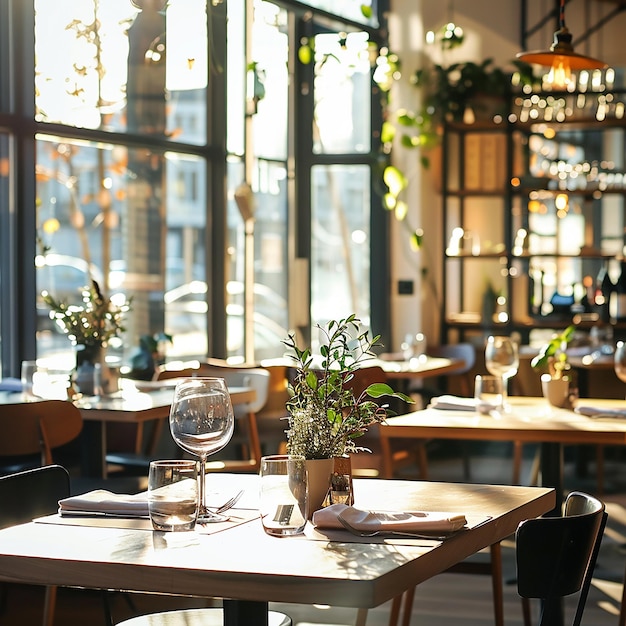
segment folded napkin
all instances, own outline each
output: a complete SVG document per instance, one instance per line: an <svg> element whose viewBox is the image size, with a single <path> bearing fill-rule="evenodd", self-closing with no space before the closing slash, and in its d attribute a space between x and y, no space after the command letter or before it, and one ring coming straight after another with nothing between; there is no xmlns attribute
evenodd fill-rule
<svg viewBox="0 0 626 626"><path fill-rule="evenodd" d="M466 525L466 517L462 514L439 512L377 512L360 510L354 507L343 504L335 504L314 512L312 522L317 528L344 528L338 518L340 516L347 521L349 525L359 531L371 532L378 531L414 532L419 533L445 533L457 531Z"/></svg>
<svg viewBox="0 0 626 626"><path fill-rule="evenodd" d="M604 418L626 419L626 408L622 409L603 407L582 406L578 405L574 410L578 413L589 417Z"/></svg>
<svg viewBox="0 0 626 626"><path fill-rule="evenodd" d="M477 409L477 400L474 398L470 398L448 395L444 395L439 397L433 397L429 407L444 410L453 410L470 411L475 412Z"/></svg>
<svg viewBox="0 0 626 626"><path fill-rule="evenodd" d="M70 497L59 501L59 515L105 515L131 517L149 517L147 493L145 492L134 495L116 494L106 490L95 490L84 494Z"/></svg>

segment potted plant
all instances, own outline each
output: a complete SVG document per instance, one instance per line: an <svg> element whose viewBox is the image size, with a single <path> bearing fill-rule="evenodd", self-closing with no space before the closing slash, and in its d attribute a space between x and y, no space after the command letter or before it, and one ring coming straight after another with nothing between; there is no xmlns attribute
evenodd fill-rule
<svg viewBox="0 0 626 626"><path fill-rule="evenodd" d="M351 385L356 370L364 366L368 360L374 358L373 348L379 345L380 336L370 337L368 332L361 330L360 321L354 314L344 319L330 321L325 327L318 325L322 338L319 359L314 358L309 348L299 349L294 335L290 334L284 343L288 350L287 354L295 362L295 373L289 385L287 444L289 454L303 455L307 461L309 476L310 514L321 506L327 491L335 459L354 452L367 451L365 447L358 447L357 441L372 425L382 423L391 412L389 405L382 405L375 401L385 396L398 398L410 403L411 399L404 394L394 391L388 384L381 382L372 384L356 396ZM322 484L316 489L313 478L317 473L313 465L322 465L320 472Z"/></svg>
<svg viewBox="0 0 626 626"><path fill-rule="evenodd" d="M573 380L571 364L569 363L566 350L569 343L573 338L576 330L575 325L569 325L565 330L554 335L547 343L543 345L539 352L531 361L531 368L542 372L541 376L542 390L545 398L554 406L565 408L571 406L571 389Z"/></svg>

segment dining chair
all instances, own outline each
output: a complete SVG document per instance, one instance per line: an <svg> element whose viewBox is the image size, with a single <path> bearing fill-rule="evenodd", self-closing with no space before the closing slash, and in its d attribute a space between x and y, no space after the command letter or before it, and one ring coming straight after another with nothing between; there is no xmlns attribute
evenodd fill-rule
<svg viewBox="0 0 626 626"><path fill-rule="evenodd" d="M203 608L169 611L139 616L126 620L117 624L117 626L223 626L224 622L223 611L221 608ZM268 626L292 626L292 621L290 617L283 613L272 611L268 611Z"/></svg>
<svg viewBox="0 0 626 626"><path fill-rule="evenodd" d="M244 366L233 366L208 362L201 364L200 370L203 376L215 376L224 378L228 387L245 387L254 389L256 397L253 402L234 406L234 410L236 423L233 437L222 453L223 460L212 460L207 463L208 471L245 471L258 472L260 468L261 450L256 413L261 410L266 403L268 398L270 375L268 371L263 368ZM236 444L240 450L239 459L234 459L227 456Z"/></svg>
<svg viewBox="0 0 626 626"><path fill-rule="evenodd" d="M12 467L19 469L25 469L53 463L53 450L71 442L77 438L83 428L83 420L79 409L70 402L62 400L43 400L34 402L20 402L0 405L0 458L4 457L10 462L15 459L26 460L26 466L18 464Z"/></svg>
<svg viewBox="0 0 626 626"><path fill-rule="evenodd" d="M232 441L218 455L217 460L210 460L207 464L208 471L242 471L257 472L260 467L261 449L256 414L267 403L270 380L269 371L261 367L229 365L226 361L211 359L204 362L199 362L178 370L171 368L160 368L156 375L157 381L175 377L204 376L213 376L224 378L228 387L245 387L254 389L256 396L255 401L245 404L234 405L236 428ZM239 458L230 458L226 456L237 445L240 450Z"/></svg>
<svg viewBox="0 0 626 626"><path fill-rule="evenodd" d="M608 515L603 502L596 498L581 492L571 492L566 498L563 517L544 517L527 520L521 523L516 532L517 593L521 596L525 626L531 626L529 599L541 599L541 608L539 626L550 626L562 622L563 597L578 594L577 606L572 625L580 625Z"/></svg>
<svg viewBox="0 0 626 626"><path fill-rule="evenodd" d="M70 495L69 474L65 468L59 465L45 465L45 466L7 475L0 478L0 529L30 521L35 518L55 513L58 509L58 501ZM42 623L43 626L53 626L57 586L46 586ZM0 605L0 615L5 604L8 587L3 584Z"/></svg>

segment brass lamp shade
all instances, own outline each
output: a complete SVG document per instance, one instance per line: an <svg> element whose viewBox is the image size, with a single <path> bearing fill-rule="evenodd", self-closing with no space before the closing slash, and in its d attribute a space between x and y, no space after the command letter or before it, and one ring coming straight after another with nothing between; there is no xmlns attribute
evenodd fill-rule
<svg viewBox="0 0 626 626"><path fill-rule="evenodd" d="M549 50L521 52L516 55L518 59L527 63L540 65L549 67L555 65L555 63L567 63L572 71L600 69L607 67L607 64L600 60L575 53L572 44L572 35L566 27L563 27L554 33L554 41Z"/></svg>

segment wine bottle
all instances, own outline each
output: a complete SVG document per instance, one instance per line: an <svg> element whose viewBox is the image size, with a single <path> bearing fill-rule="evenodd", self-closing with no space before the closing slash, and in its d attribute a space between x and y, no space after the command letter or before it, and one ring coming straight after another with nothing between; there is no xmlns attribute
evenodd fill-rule
<svg viewBox="0 0 626 626"><path fill-rule="evenodd" d="M614 308L615 320L622 321L626 320L626 259L622 259L620 264L621 266L621 271L614 287L614 293L615 303Z"/></svg>
<svg viewBox="0 0 626 626"><path fill-rule="evenodd" d="M600 320L605 323L608 323L610 319L610 301L614 286L610 278L608 271L608 260L601 268L596 279L596 289L594 299L595 304L598 309Z"/></svg>

